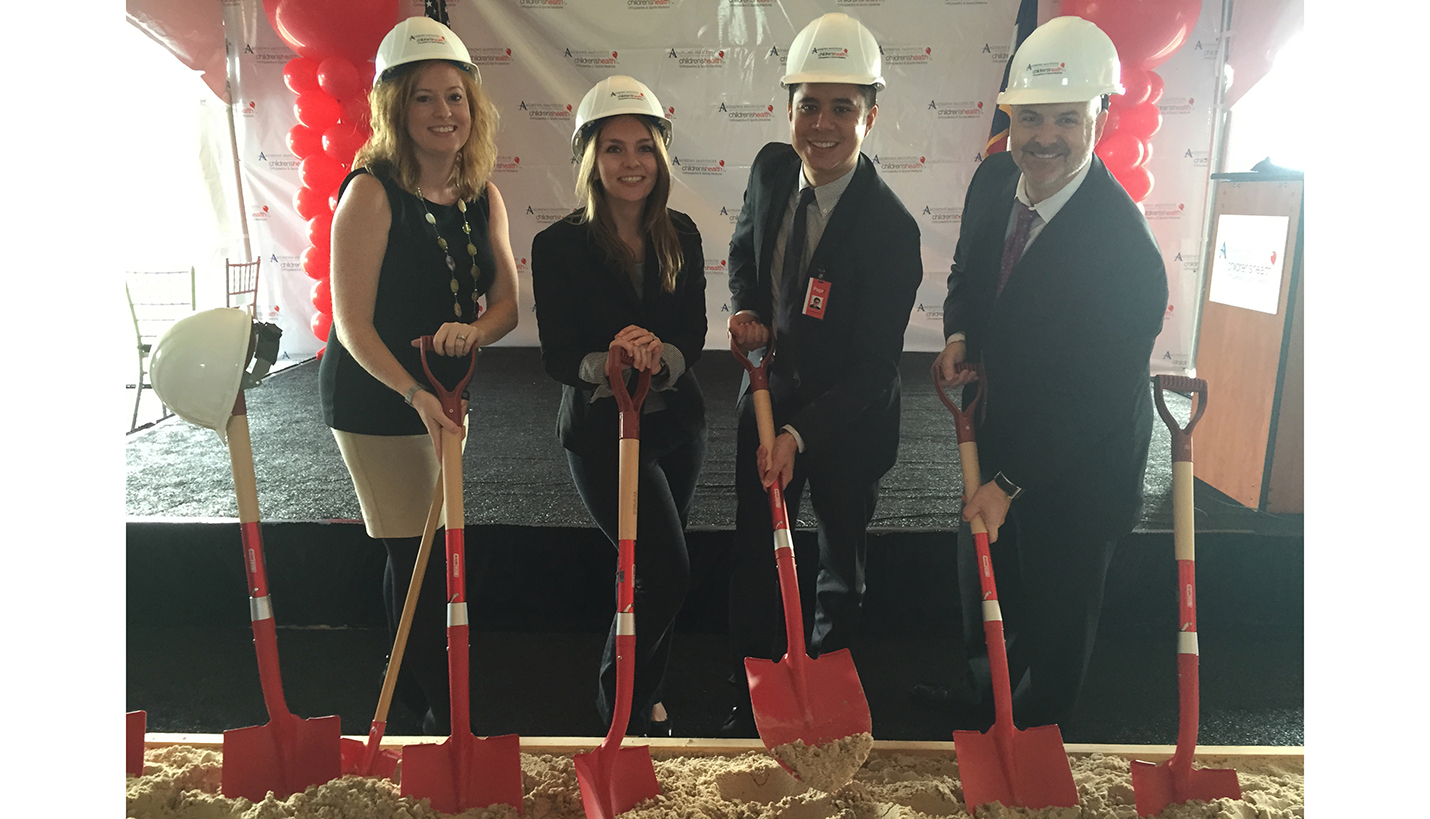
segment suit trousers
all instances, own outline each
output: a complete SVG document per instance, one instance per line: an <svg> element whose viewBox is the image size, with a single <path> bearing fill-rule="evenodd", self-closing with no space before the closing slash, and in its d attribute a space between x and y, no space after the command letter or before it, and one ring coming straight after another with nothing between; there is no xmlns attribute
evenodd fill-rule
<svg viewBox="0 0 1430 819"><path fill-rule="evenodd" d="M636 629L632 714L626 731L634 735L646 734L651 707L661 701L664 678L674 632L674 624L690 584L690 564L684 533L708 439L704 429L695 437L679 429L671 412L661 411L642 416L635 555L634 606ZM614 546L619 543L617 490L619 467L617 429L611 428L611 446L593 454L581 455L566 451L573 480L587 510ZM616 618L612 619L599 671L596 707L604 724L609 725L615 710L616 680Z"/></svg>
<svg viewBox="0 0 1430 819"><path fill-rule="evenodd" d="M1023 727L1067 722L1080 691L1094 645L1103 601L1105 578L1117 541L1082 537L1064 520L1023 499L1013 502L1009 514L990 549L997 592L1004 624L1015 723ZM971 528L966 525L960 528L958 543L958 573L965 642L970 653L987 657L981 607L982 595ZM984 703L991 703L991 693L982 674L974 676L984 688Z"/></svg>
<svg viewBox="0 0 1430 819"><path fill-rule="evenodd" d="M866 530L877 503L879 480L838 452L806 452L796 457L793 475L783 492L791 526L796 521L805 482L809 485L811 502L817 521L819 556L812 623L805 617L806 644L811 657L850 646L860 621L865 590ZM756 462L758 435L751 396L747 393L740 402L735 471L737 510L729 598L729 626L735 666L731 679L747 692L742 658L751 657L778 660L787 652L783 610L772 536L773 526L767 491L760 483Z"/></svg>

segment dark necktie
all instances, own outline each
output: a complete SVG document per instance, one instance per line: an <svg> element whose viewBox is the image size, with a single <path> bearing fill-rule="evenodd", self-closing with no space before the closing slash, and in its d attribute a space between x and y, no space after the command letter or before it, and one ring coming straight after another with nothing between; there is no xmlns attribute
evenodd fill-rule
<svg viewBox="0 0 1430 819"><path fill-rule="evenodd" d="M802 270L807 229L807 208L815 199L814 187L806 187L801 190L794 210L793 221L787 237L781 272L780 289L781 301L777 317L776 333L786 333L790 328L793 316L802 308L804 281Z"/></svg>
<svg viewBox="0 0 1430 819"><path fill-rule="evenodd" d="M1003 291L1013 268L1021 257L1028 238L1035 212L1020 201L1015 200L1017 209L1014 229L1004 248L995 298Z"/></svg>

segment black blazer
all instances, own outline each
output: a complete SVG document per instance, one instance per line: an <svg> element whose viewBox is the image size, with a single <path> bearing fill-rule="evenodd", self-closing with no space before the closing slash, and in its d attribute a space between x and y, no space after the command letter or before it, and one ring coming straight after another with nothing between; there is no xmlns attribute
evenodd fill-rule
<svg viewBox="0 0 1430 819"><path fill-rule="evenodd" d="M999 470L1028 493L1017 504L1043 509L1092 536L1121 537L1136 522L1152 426L1149 361L1167 306L1168 286L1162 255L1142 213L1095 155L1085 181L1019 259L1001 296L994 298L1002 251L1020 172L1007 151L985 159L970 183L944 307L944 336L960 331L966 334L969 361L982 361L987 377L987 403L977 425L980 462L986 481Z"/></svg>
<svg viewBox="0 0 1430 819"><path fill-rule="evenodd" d="M664 292L653 247L648 240L643 298L639 298L626 273L610 262L595 240L590 226L565 219L552 224L533 238L531 267L542 359L546 372L564 385L556 429L563 446L577 454L590 455L599 447L611 447L616 439L618 412L612 396L591 402L596 385L579 377L580 361L591 352L605 353L616 333L633 324L650 330L666 345L674 345L684 357L686 371L662 396L680 427L693 435L704 429L704 400L692 369L702 353L707 328L703 250L698 230L688 215L671 210L670 215L679 235L683 261L673 293Z"/></svg>
<svg viewBox="0 0 1430 819"><path fill-rule="evenodd" d="M789 384L772 375L771 388L777 423L790 423L800 434L807 452L841 450L858 459L877 477L894 465L898 447L900 382L898 368L904 334L922 277L919 229L913 217L879 176L868 158L861 154L851 182L831 215L810 263L809 274L831 282L824 319L815 319L796 312L790 337L777 338L775 373L790 372ZM779 225L799 178L801 161L789 143L767 143L753 163L729 252L731 311L754 310L766 323L773 324L770 270Z"/></svg>

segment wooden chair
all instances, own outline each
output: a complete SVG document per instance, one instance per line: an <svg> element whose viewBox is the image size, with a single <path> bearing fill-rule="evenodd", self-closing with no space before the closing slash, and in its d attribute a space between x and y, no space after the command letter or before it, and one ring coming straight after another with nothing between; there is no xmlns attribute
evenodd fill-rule
<svg viewBox="0 0 1430 819"><path fill-rule="evenodd" d="M239 264L232 263L226 257L226 307L247 307L250 313L250 317L256 320L256 305L259 270L261 259L256 259L251 262Z"/></svg>
<svg viewBox="0 0 1430 819"><path fill-rule="evenodd" d="M193 313L196 309L195 271L192 267L188 270L154 272L144 271L130 271L125 273L125 290L134 326L139 369L136 382L125 386L137 390L130 431L135 432L140 404L144 389L152 389L148 376L148 361L154 342L175 322ZM162 403L161 420L172 415Z"/></svg>

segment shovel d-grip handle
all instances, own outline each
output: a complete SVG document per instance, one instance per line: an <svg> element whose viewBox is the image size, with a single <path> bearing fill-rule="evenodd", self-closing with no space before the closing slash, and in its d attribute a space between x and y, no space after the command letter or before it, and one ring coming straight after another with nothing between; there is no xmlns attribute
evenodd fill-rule
<svg viewBox="0 0 1430 819"><path fill-rule="evenodd" d="M457 384L449 389L436 378L429 367L427 354L435 351L433 335L424 335L418 340L422 366L433 392L437 396L445 414L455 423L462 425L461 394L473 377L478 350L475 346L467 353L470 360L467 372L459 380Z"/></svg>
<svg viewBox="0 0 1430 819"><path fill-rule="evenodd" d="M622 374L623 367L633 366L633 358L629 352L619 347L613 347L608 350L607 362L605 370L611 390L616 400L621 419L621 439L639 438L640 409L648 393L652 375L649 370L641 370L638 376L635 395L630 394Z"/></svg>
<svg viewBox="0 0 1430 819"><path fill-rule="evenodd" d="M1208 386L1205 379L1161 374L1154 378L1156 404L1159 414L1167 426L1172 437L1172 462L1190 462L1192 458L1192 431L1206 409ZM1185 427L1179 425L1167 407L1164 400L1164 390L1194 394L1196 398L1194 413Z"/></svg>

